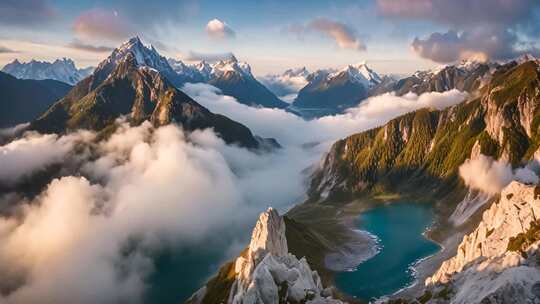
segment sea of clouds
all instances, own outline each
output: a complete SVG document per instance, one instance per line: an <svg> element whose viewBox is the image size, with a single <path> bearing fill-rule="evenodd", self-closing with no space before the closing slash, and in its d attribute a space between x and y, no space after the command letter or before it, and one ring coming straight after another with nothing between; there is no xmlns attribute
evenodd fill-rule
<svg viewBox="0 0 540 304"><path fill-rule="evenodd" d="M246 125L257 135L276 138L283 147L268 154L225 144L211 129L186 133L177 124L156 128L146 122L138 126L131 126L123 120L118 121L119 127L110 138L101 141L95 132L81 130L66 135L42 134L28 132L0 146L0 189L6 189L0 197L0 303L119 303L140 301L147 287L147 277L155 271L154 253L171 244L189 246L226 231L241 231L238 237L230 240L231 248L223 248L224 258L234 255L244 245L258 213L272 205L283 211L304 199L308 173L336 139L383 124L396 116L424 107L441 109L463 101L467 95L455 90L442 93L410 94L401 97L390 94L373 97L343 114L306 121L284 110L248 107L235 101L232 97L221 95L218 89L204 84L188 84L182 89L197 101L214 112L223 114ZM18 185L30 182L36 175L48 172L56 167L54 177L34 196L17 190Z"/></svg>

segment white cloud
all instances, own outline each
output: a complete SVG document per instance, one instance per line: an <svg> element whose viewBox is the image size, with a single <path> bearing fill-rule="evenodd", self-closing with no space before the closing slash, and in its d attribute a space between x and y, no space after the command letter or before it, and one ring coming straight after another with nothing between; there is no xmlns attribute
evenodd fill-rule
<svg viewBox="0 0 540 304"><path fill-rule="evenodd" d="M170 125L155 129L147 122L134 128L123 123L108 140L92 145L93 155L85 155L84 167L75 171L83 176L68 176L52 181L43 193L30 202L23 200L19 201L19 217L0 217L0 272L6 274L0 284L1 289L12 283L19 287L1 299L2 303L29 303L39 301L59 303L104 303L137 302L145 289L144 281L153 270L152 254L164 246L180 242L182 246L205 239L217 231L232 230L251 225L256 214L270 205L285 207L301 196L304 188L301 171L320 156L319 152L313 153L295 147L270 154L259 154L234 146L228 146L210 130L198 131L185 135L178 126ZM75 143L74 134L61 137L32 134L28 147L17 143L11 151L35 155L60 143ZM81 157L68 151L73 145L63 144L60 152L46 159L57 160L56 156L62 154L66 163L75 163L70 158ZM134 242L132 252L124 252L130 242ZM0 166L4 166L7 159L0 159ZM31 167L39 168L41 163Z"/></svg>
<svg viewBox="0 0 540 304"><path fill-rule="evenodd" d="M187 84L182 88L185 92L204 106L214 112L223 114L250 127L254 133L265 137L272 137L286 145L300 145L306 143L332 141L351 134L382 125L394 117L425 107L440 109L459 103L467 97L466 93L453 90L441 93L436 92L422 94L421 96L411 93L401 96L390 93L370 98L364 101L357 107L349 109L345 114L329 116L307 121L293 114L280 109L258 108L250 107L236 102L233 97L221 95L219 89L205 84Z"/></svg>
<svg viewBox="0 0 540 304"><path fill-rule="evenodd" d="M81 131L62 137L53 134L43 135L31 132L27 133L21 138L13 141L3 146L0 146L0 162L2 170L0 170L0 184L11 185L23 178L28 176L53 164L62 162L64 158L72 149L77 142L89 140L94 136L88 132Z"/></svg>
<svg viewBox="0 0 540 304"><path fill-rule="evenodd" d="M235 31L226 23L218 19L212 19L207 23L206 27L206 31L209 36L214 39L225 39L234 38L236 35Z"/></svg>
<svg viewBox="0 0 540 304"><path fill-rule="evenodd" d="M301 38L309 31L317 32L334 40L338 47L344 49L350 49L360 51L366 51L366 45L361 40L354 29L343 23L325 18L316 18L308 23L307 25L294 25L289 28L289 31L296 33Z"/></svg>
<svg viewBox="0 0 540 304"><path fill-rule="evenodd" d="M301 89L308 84L306 77L308 76L308 72L300 74L292 74L295 72L291 70L291 73L286 73L282 75L267 75L258 79L268 88L283 100L289 103L292 103Z"/></svg>
<svg viewBox="0 0 540 304"><path fill-rule="evenodd" d="M17 125L13 127L5 128L0 128L0 144L3 144L8 141L16 137L17 136L19 136L29 127L30 123L23 123Z"/></svg>
<svg viewBox="0 0 540 304"><path fill-rule="evenodd" d="M229 223L233 217L243 217L240 213L249 214L250 210L240 190L240 178L234 174L223 156L218 150L189 143L180 129L172 125L154 130L148 123L132 128L124 125L107 141L99 144L96 148L99 152L97 159L89 158L81 171L86 177L67 176L53 181L42 194L29 204L23 204L20 219L0 218L0 267L3 273L13 273L26 278L25 283L3 299L8 303L29 303L39 301L59 303L112 303L137 301L144 290L143 282L153 265L149 254L163 243L181 239L185 242L201 238L211 230ZM139 242L128 255L121 249L131 241ZM50 145L50 136L43 134L42 138ZM61 137L55 142L70 141L68 137ZM215 141L224 144L212 134ZM40 150L43 146L31 146ZM37 135L31 139L38 141Z"/></svg>
<svg viewBox="0 0 540 304"><path fill-rule="evenodd" d="M476 158L466 160L459 168L459 173L468 187L479 190L485 193L493 195L498 193L507 185L512 181L513 175L511 166L506 162L502 160L494 160L490 157L484 155L480 155Z"/></svg>
<svg viewBox="0 0 540 304"><path fill-rule="evenodd" d="M248 233L256 215L270 205L283 209L302 200L305 189L304 170L317 161L335 139L382 124L397 115L425 106L441 107L459 102L465 95L456 91L418 96L397 97L390 94L368 99L360 106L344 114L307 121L283 110L248 107L237 102L231 97L219 95L217 89L207 85L186 85L186 92L210 109L245 123L257 134L276 138L284 147L274 153L262 154L227 145L210 130L196 131L186 135L178 126L170 125L155 129L148 122L133 128L123 122L110 139L100 142L92 142L93 133L83 132L62 136L28 133L21 139L0 147L7 153L0 157L0 167L15 165L8 181L15 182L56 161L70 165L64 176L51 182L41 194L29 201L14 194L0 199L5 202L20 199L18 217L0 217L0 272L4 273L0 288L19 287L0 297L2 303L52 302L57 303L100 303L137 302L145 290L145 281L153 270L153 254L168 245L185 246L205 240L218 233L234 246ZM224 236L224 231L234 231L237 237ZM313 142L324 142L319 145L302 145Z"/></svg>
<svg viewBox="0 0 540 304"><path fill-rule="evenodd" d="M538 183L539 179L535 172L529 167L518 168L514 171L511 165L506 161L501 159L495 160L492 158L481 154L473 159L466 160L459 168L459 174L469 188L479 190L490 195L496 195L513 180L517 180L524 183Z"/></svg>

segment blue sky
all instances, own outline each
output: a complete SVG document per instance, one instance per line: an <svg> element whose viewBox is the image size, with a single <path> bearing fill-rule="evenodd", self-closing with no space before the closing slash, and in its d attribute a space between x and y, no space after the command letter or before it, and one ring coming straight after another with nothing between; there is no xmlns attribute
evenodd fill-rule
<svg viewBox="0 0 540 304"><path fill-rule="evenodd" d="M291 1L269 0L255 1L165 0L159 1L137 0L84 0L78 1L56 0L3 0L0 4L0 66L16 58L50 60L64 56L73 58L79 66L94 65L107 56L111 49L133 35L138 35L147 43L152 43L164 55L181 59L190 59L190 52L209 54L232 52L240 59L250 62L256 74L276 73L292 67L305 66L312 70L320 68L333 67L364 61L381 73L408 73L463 59L504 59L526 52L536 53L538 33L538 0L387 0ZM207 29L209 21L217 19L212 30Z"/></svg>

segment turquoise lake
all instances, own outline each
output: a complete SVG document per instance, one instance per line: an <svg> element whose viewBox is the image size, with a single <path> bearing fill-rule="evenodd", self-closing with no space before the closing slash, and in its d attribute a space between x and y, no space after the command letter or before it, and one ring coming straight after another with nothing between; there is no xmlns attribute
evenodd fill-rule
<svg viewBox="0 0 540 304"><path fill-rule="evenodd" d="M359 216L356 223L358 228L374 235L379 239L380 252L372 258L362 263L353 271L339 273L336 277L336 284L339 289L348 294L358 298L368 300L395 293L401 289L414 283L415 279L411 267L417 261L435 253L440 249L439 245L425 238L422 233L433 223L433 213L431 208L425 205L409 203L395 203L377 207L367 211Z"/></svg>

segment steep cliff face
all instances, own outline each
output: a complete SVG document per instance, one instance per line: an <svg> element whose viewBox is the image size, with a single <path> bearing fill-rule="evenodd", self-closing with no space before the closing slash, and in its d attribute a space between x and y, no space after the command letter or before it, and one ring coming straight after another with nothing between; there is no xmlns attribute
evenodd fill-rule
<svg viewBox="0 0 540 304"><path fill-rule="evenodd" d="M285 221L274 209L271 208L261 214L253 231L250 244L239 257L223 266L217 276L212 279L189 300L190 303L229 303L240 304L263 303L267 304L274 303L329 303L338 304L343 302L331 298L332 290L323 288L320 277L317 272L311 269L305 258L299 259L288 252Z"/></svg>
<svg viewBox="0 0 540 304"><path fill-rule="evenodd" d="M483 213L482 220L475 230L464 237L454 257L444 262L434 275L426 280L426 285L431 294L436 294L438 290L445 289L444 298L432 299L429 303L494 303L540 303L540 253L538 249L540 245L540 224L538 216L540 212L540 187L513 182L501 192L500 200Z"/></svg>
<svg viewBox="0 0 540 304"><path fill-rule="evenodd" d="M540 66L538 61L533 60L517 65L513 63L499 67L493 74L489 83L480 90L479 97L473 97L462 103L442 111L424 109L401 116L380 127L350 136L335 143L314 174L311 183L310 194L312 198L318 200L348 198L366 193L379 193L396 192L407 193L421 190L423 195L443 196L460 184L457 175L459 166L474 153L481 153L497 159L502 158L515 166L524 160L530 159L538 147L540 137L538 130L540 122Z"/></svg>

